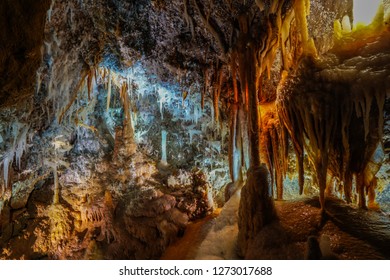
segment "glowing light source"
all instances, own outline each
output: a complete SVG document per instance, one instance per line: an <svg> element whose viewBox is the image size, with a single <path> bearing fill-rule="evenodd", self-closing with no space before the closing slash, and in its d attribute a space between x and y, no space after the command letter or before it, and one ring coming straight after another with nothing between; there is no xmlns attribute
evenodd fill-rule
<svg viewBox="0 0 390 280"><path fill-rule="evenodd" d="M381 4L382 0L354 0L353 6L354 26L358 24L362 24L366 25L370 24L373 20L378 10L379 5Z"/></svg>

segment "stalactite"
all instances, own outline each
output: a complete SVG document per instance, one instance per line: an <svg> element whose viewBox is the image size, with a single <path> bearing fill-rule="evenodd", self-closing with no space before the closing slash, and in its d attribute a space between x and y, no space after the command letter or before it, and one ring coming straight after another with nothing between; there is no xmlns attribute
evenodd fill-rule
<svg viewBox="0 0 390 280"><path fill-rule="evenodd" d="M351 106L348 106L346 99L342 105L343 109L343 114L339 117L341 120L341 128L342 142L343 158L343 162L340 167L341 167L341 180L344 180L346 202L351 203L352 185L352 175L350 174L349 167L350 153L349 134L348 130L351 120L353 111Z"/></svg>
<svg viewBox="0 0 390 280"><path fill-rule="evenodd" d="M203 71L204 84L203 89L201 95L201 106L202 110L204 110L205 102L205 98L208 88L208 70L206 67Z"/></svg>
<svg viewBox="0 0 390 280"><path fill-rule="evenodd" d="M300 118L300 113L296 114L293 108L290 107L285 103L286 101L279 92L278 97L277 105L278 117L287 131L292 141L296 156L297 164L298 177L299 187L299 193L301 194L303 193L304 179L304 169L303 165L304 161L304 157L303 136L304 132L303 127L302 118Z"/></svg>
<svg viewBox="0 0 390 280"><path fill-rule="evenodd" d="M230 133L229 148L229 161L231 177L232 181L235 182L240 178L242 178L242 168L244 164L244 156L242 144L241 126L242 122L240 120L240 113L239 96L237 84L236 65L236 58L237 56L235 52L232 52L231 59L230 70L232 74L233 92L233 102L231 105Z"/></svg>
<svg viewBox="0 0 390 280"><path fill-rule="evenodd" d="M108 81L107 98L107 105L106 110L108 111L110 107L111 96L112 86L112 81L111 72L112 71L108 70Z"/></svg>
<svg viewBox="0 0 390 280"><path fill-rule="evenodd" d="M237 81L237 56L236 52L232 52L231 55L231 60L230 69L232 74L233 92L234 93L233 100L235 104L238 104L239 100L239 95Z"/></svg>
<svg viewBox="0 0 390 280"><path fill-rule="evenodd" d="M386 93L383 92L383 89L377 89L373 92L375 93L375 97L379 112L378 121L379 134L378 135L379 139L383 139L384 120L384 107L386 99Z"/></svg>
<svg viewBox="0 0 390 280"><path fill-rule="evenodd" d="M4 185L2 190L2 194L4 194L5 190L8 188L9 184L9 169L13 161L13 159L14 155L12 151L11 153L6 153L3 157L2 161L3 165L3 175Z"/></svg>
<svg viewBox="0 0 390 280"><path fill-rule="evenodd" d="M262 132L264 136L265 133L265 144L263 141L262 145L265 149L265 158L267 166L270 172L270 176L272 189L271 197L275 197L274 187L275 183L275 179L276 175L274 159L275 158L273 154L274 150L273 145L271 139L270 131L268 130Z"/></svg>
<svg viewBox="0 0 390 280"><path fill-rule="evenodd" d="M229 159L231 175L232 181L235 182L243 177L244 170L248 169L246 162L249 155L244 151L248 147L244 145L247 143L243 137L246 132L242 120L244 112L237 103L232 105L232 110L230 128L229 154Z"/></svg>
<svg viewBox="0 0 390 280"><path fill-rule="evenodd" d="M229 162L229 167L231 180L234 182L236 181L238 177L236 165L240 162L238 158L237 159L235 154L237 147L236 143L237 135L237 115L238 111L237 104L232 104L231 107L230 131L229 139L229 143L230 143L228 152Z"/></svg>
<svg viewBox="0 0 390 280"><path fill-rule="evenodd" d="M284 180L286 176L288 167L288 150L289 142L288 135L283 126L279 121L277 116L274 112L274 104L268 104L269 109L264 108L267 112L262 116L261 133L261 141L263 160L267 165L270 172L271 180L271 187L276 186L276 197L279 201L283 199L284 185ZM261 109L264 106L260 106Z"/></svg>
<svg viewBox="0 0 390 280"><path fill-rule="evenodd" d="M367 194L368 196L368 207L371 209L379 209L379 207L375 200L376 196L376 191L375 193L377 186L378 182L376 177L374 177L371 181L369 185L368 186Z"/></svg>
<svg viewBox="0 0 390 280"><path fill-rule="evenodd" d="M215 116L214 119L217 124L219 124L219 100L221 92L223 80L223 70L222 68L218 70L216 74L217 76L216 82L216 86L214 89L213 94L213 98L214 116Z"/></svg>
<svg viewBox="0 0 390 280"><path fill-rule="evenodd" d="M364 173L363 172L361 173L356 174L356 187L358 195L358 203L359 207L365 209L367 208L366 203L366 199L365 186L364 181L365 181L364 177Z"/></svg>
<svg viewBox="0 0 390 280"><path fill-rule="evenodd" d="M294 18L294 14L291 10L286 16L285 20L283 22L281 29L281 38L280 43L282 56L283 68L285 71L289 71L293 63L293 57L292 55L286 47L286 45L288 42L290 38L291 34L290 34L292 22Z"/></svg>
<svg viewBox="0 0 390 280"><path fill-rule="evenodd" d="M163 108L163 104L165 101L165 93L160 90L158 91L159 97L159 101L158 99L159 104L161 119L162 120L164 119Z"/></svg>
<svg viewBox="0 0 390 280"><path fill-rule="evenodd" d="M71 107L76 100L78 96L80 90L83 86L86 78L87 76L87 72L83 71L83 73L81 73L81 78L78 84L75 88L71 96L70 100L66 106L62 110L58 118L58 123L62 123L63 119L64 119L65 115Z"/></svg>
<svg viewBox="0 0 390 280"><path fill-rule="evenodd" d="M55 163L53 167L54 184L54 191L53 200L53 204L58 204L59 202L59 182L57 169L57 165Z"/></svg>
<svg viewBox="0 0 390 280"><path fill-rule="evenodd" d="M121 84L120 91L120 97L122 101L124 112L125 118L125 122L128 123L129 123L130 119L130 106L128 98L128 89L127 91L128 86L126 82L125 82Z"/></svg>
<svg viewBox="0 0 390 280"><path fill-rule="evenodd" d="M47 18L49 22L51 21L53 9L55 4L56 0L51 0L51 2L49 10L47 12Z"/></svg>
<svg viewBox="0 0 390 280"><path fill-rule="evenodd" d="M298 152L298 149L295 149L297 162L298 179L299 189L299 194L301 195L303 194L304 182L304 156L303 152L301 153Z"/></svg>
<svg viewBox="0 0 390 280"><path fill-rule="evenodd" d="M41 77L41 73L38 71L37 70L36 77L36 94L38 94L41 88L42 79Z"/></svg>
<svg viewBox="0 0 390 280"><path fill-rule="evenodd" d="M191 0L184 0L184 19L186 23L187 27L188 28L189 28L191 32L192 38L195 38L195 33L193 20L191 16L190 15L188 10L190 5L189 2Z"/></svg>
<svg viewBox="0 0 390 280"><path fill-rule="evenodd" d="M302 39L302 43L303 53L310 55L317 56L317 51L315 46L314 41L309 35L308 28L307 17L310 13L310 0L296 0L294 6L295 18L296 18L298 29L300 33Z"/></svg>
<svg viewBox="0 0 390 280"><path fill-rule="evenodd" d="M358 62L365 61L371 61L359 56L359 52L351 55L348 61L338 65L339 61L331 60L331 65L318 64L320 75L314 79L313 84L318 82L322 85L331 83L335 85L332 92L325 86L318 93L318 87L311 86L311 83L304 83L298 87L306 88L306 93L299 93L295 92L296 96L278 96L278 108L285 107L281 110L278 109L279 116L288 130L298 157L303 154L303 142L309 158L314 164L318 182L320 188L321 204L324 205L324 190L326 186L326 175L328 171L340 181L344 194L344 198L348 203L352 201L352 176L356 176L356 191L358 195L358 205L365 209L367 205L366 197L368 193L369 200L373 197L370 192L375 180L372 174L367 169L367 164L373 156L376 145L382 139L383 121L383 106L385 98L386 78L388 71L384 69L371 72L364 71L363 66ZM369 41L365 41L365 51L364 56L379 59L384 63L388 60L385 55L371 54L371 47ZM342 56L347 48L345 44L342 50L337 50ZM376 37L381 45L384 39ZM333 71L321 70L322 66ZM351 65L356 65L354 70L349 69ZM372 83L376 84L375 90L372 87ZM317 94L317 98L311 98Z"/></svg>
<svg viewBox="0 0 390 280"><path fill-rule="evenodd" d="M243 106L239 108L239 123L240 121L238 134L240 135L240 141L242 149L242 156L243 154L242 161L242 165L246 167L244 168L249 171L250 165L250 154L249 149L248 122L248 116L247 111Z"/></svg>
<svg viewBox="0 0 390 280"><path fill-rule="evenodd" d="M298 29L300 30L302 38L302 42L303 41L305 45L309 39L308 27L307 22L307 18L308 10L310 6L310 4L308 0L296 0L295 2L294 9L295 15L298 25Z"/></svg>
<svg viewBox="0 0 390 280"><path fill-rule="evenodd" d="M272 146L272 154L274 165L275 170L277 198L278 200L282 200L283 198L283 175L284 175L281 167L282 163L281 164L282 159L280 156L280 141L279 136L277 131L277 127L273 126L275 127L271 128L270 134Z"/></svg>
<svg viewBox="0 0 390 280"><path fill-rule="evenodd" d="M95 73L94 67L93 69L92 66L88 72L87 77L88 96L88 100L91 100L92 84Z"/></svg>
<svg viewBox="0 0 390 280"><path fill-rule="evenodd" d="M223 33L218 26L216 22L213 18L208 16L205 12L205 10L202 4L199 0L192 0L197 10L204 25L214 37L216 40L223 54L226 54L228 51L228 45L226 41Z"/></svg>
<svg viewBox="0 0 390 280"><path fill-rule="evenodd" d="M283 146L282 144L283 167L283 171L285 175L287 173L288 165L289 148L289 138L288 133L286 128L280 124L280 119L278 123L278 128L279 128L282 140Z"/></svg>
<svg viewBox="0 0 390 280"><path fill-rule="evenodd" d="M349 170L345 172L344 179L344 196L345 200L347 203L351 203L352 201L352 190L353 176Z"/></svg>

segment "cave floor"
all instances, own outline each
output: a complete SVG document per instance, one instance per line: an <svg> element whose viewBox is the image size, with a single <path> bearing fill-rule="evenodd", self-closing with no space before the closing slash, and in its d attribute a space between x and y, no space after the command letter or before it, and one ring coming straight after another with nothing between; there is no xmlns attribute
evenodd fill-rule
<svg viewBox="0 0 390 280"><path fill-rule="evenodd" d="M390 258L390 219L381 213L373 211L368 211L352 207L337 199L327 199L326 204L326 214L325 218L321 218L320 206L317 198L311 198L292 202L286 201L275 202L278 213L281 227L285 230L289 241L299 249L300 253L295 256L299 259L304 258L303 254L308 236L313 236L320 237L324 235L328 236L330 240L330 248L335 257L339 259L356 259L367 260L371 259L376 260Z"/></svg>
<svg viewBox="0 0 390 280"><path fill-rule="evenodd" d="M317 197L295 200L275 201L275 206L279 217L278 221L265 227L250 244L248 251L245 258L250 259L304 259L308 236L316 236L319 240L323 236L328 236L332 257L343 260L375 260L390 259L390 217L382 212L361 210L336 199L327 199L326 204L327 214L323 220ZM238 203L230 203L230 209L225 207L217 210L204 218L190 222L183 235L167 248L160 259L167 260L183 260L216 258L223 259L235 259L239 256L232 254L222 254L222 251L229 247L237 236L237 230L228 230L238 226L230 224L225 225L226 230L222 228L224 221L229 221L226 216L233 216L238 207ZM19 259L25 252L26 248L30 248L34 240L30 238L12 238L7 247L1 248L3 255L8 251L14 253L5 259ZM32 219L32 223L25 229L26 234L33 232L36 225L40 220ZM218 253L213 255L207 254L201 250L205 247L214 246L214 250L208 250ZM38 255L27 255L28 259L43 258Z"/></svg>
<svg viewBox="0 0 390 280"><path fill-rule="evenodd" d="M276 201L275 205L279 216L279 221L265 228L253 242L246 256L249 259L304 259L307 239L310 235L319 238L326 235L330 239L331 259L350 260L358 259L363 260L373 260L390 259L390 221L389 217L379 212L361 210L348 205L337 199L328 199L326 203L327 215L322 219L318 198L307 198L293 201ZM198 249L215 223L217 212L207 217L189 224L183 236L168 247L161 259L193 259L196 255Z"/></svg>
<svg viewBox="0 0 390 280"><path fill-rule="evenodd" d="M160 259L165 260L178 260L176 259L185 260L190 260L195 258L198 249L202 242L207 236L207 234L215 223L215 220L218 216L220 212L220 209L217 209L216 211L202 219L200 219L190 223L187 227L183 236L175 242L168 247Z"/></svg>

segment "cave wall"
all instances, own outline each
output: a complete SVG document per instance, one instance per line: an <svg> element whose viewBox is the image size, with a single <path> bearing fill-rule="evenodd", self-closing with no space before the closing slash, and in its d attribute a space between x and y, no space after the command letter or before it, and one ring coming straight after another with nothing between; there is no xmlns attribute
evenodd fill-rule
<svg viewBox="0 0 390 280"><path fill-rule="evenodd" d="M312 0L310 4L310 14L308 17L308 21L309 31L316 44L316 47L319 53L325 53L333 47L334 43L334 23L337 19L337 21L342 22L344 17L347 16L352 27L353 23L353 0L343 0L339 1L335 0Z"/></svg>
<svg viewBox="0 0 390 280"><path fill-rule="evenodd" d="M222 189L227 176L224 156L219 154L226 146L226 128L213 122L210 105L205 115L200 108L197 96L191 91L184 92L178 83L171 82L161 86L158 79L147 79L144 72L140 80L129 74L135 59L140 59L140 53L147 54L151 46L147 19L148 1L135 3L116 1L52 1L43 15L46 21L39 29L44 36L40 49L41 60L28 74L34 76L24 107L19 103L4 109L1 116L3 179L1 185L1 245L9 249L0 258L99 259L127 258L136 259L158 258L165 249L183 230L189 220L205 216L213 210L214 197L220 190L215 191L204 172L214 170L212 177ZM161 129L168 131L168 161L170 165L160 170L155 167L161 156ZM129 136L123 128L129 109L134 120L134 130ZM128 153L126 138L138 145L139 149ZM210 138L203 139L199 134L202 130L210 132ZM124 94L132 96L129 101ZM108 106L107 98L113 102ZM21 243L16 239L23 236ZM221 196L219 203L225 202Z"/></svg>
<svg viewBox="0 0 390 280"><path fill-rule="evenodd" d="M245 92L244 80L237 84L237 60L229 63L229 43L236 49L239 31L245 22L239 15L248 6L219 4L225 9L205 7L213 21L211 28L204 19L199 5L190 5L189 1L73 1L2 1L0 26L7 32L1 32L0 73L4 78L0 80L0 143L2 172L0 209L2 244L13 244L11 238L34 232L23 241L34 250L27 256L31 258L121 258L157 258L165 248L184 228L188 220L202 217L213 209L212 201L227 182L228 121L232 122L229 113L237 102L234 96L235 87ZM388 88L388 53L375 54L386 41L353 53L363 55L362 60L340 54L329 55L316 66L311 60L304 60L296 73L295 64L288 69L293 75L284 87L283 58L278 46L270 49L261 66L262 71L270 70L270 80L263 76L257 93L262 106L273 103L281 91L286 97L285 108L296 102L297 111L308 108L309 119L319 118L325 131L335 106L340 116L344 108L331 105L338 94L345 94L347 108L357 107L350 127L349 146L354 145L350 162L368 161L375 149L370 147L364 155L360 154L361 146L373 146L380 140L381 114L383 93L369 87L366 81ZM351 1L314 0L308 18L309 34L314 40L319 56L337 46L333 30L333 22L351 14ZM242 239L253 238L262 227L261 217L246 214L248 205L258 205L263 193L248 191L242 202L241 228L249 228ZM126 155L127 133L123 128L127 112L133 117L134 135L130 135L138 146L138 151L132 149L132 157ZM161 158L161 130L168 131L168 162L172 166L154 166ZM336 137L332 143L331 159L337 176L341 178L340 153L340 140ZM144 75L153 74L150 80L138 80L126 72L129 68L137 69L137 60L147 71ZM311 136L306 125L302 134L313 143L323 136ZM44 218L42 223L27 224L29 218ZM128 251L118 252L118 247L126 243L131 244ZM285 1L284 12L290 8L292 1ZM244 132L241 136L245 146L249 143ZM357 74L359 87L351 87ZM293 131L302 131L300 120ZM246 166L249 158L240 159L240 164ZM264 182L263 187L267 192L273 188ZM16 250L13 257L22 257L23 253ZM255 23L260 25L263 19L257 15ZM131 96L130 101L124 98L128 90ZM74 237L75 243L65 240L69 236ZM305 166L312 165L306 155ZM314 166L306 176L315 174ZM123 230L115 231L122 224L126 225ZM248 157L247 147L241 152ZM195 165L202 170L190 170ZM214 187L207 182L211 177ZM107 98L113 101L107 107ZM295 37L300 32L292 30ZM290 159L293 150L290 143ZM147 205L151 199L153 208Z"/></svg>
<svg viewBox="0 0 390 280"><path fill-rule="evenodd" d="M13 104L25 98L31 97L33 90L35 79L35 72L41 63L44 35L43 31L45 23L46 13L50 4L50 0L30 1L7 1L0 2L0 27L2 31L0 37L0 43L1 47L0 56L0 75L3 77L0 82L0 101L1 107Z"/></svg>

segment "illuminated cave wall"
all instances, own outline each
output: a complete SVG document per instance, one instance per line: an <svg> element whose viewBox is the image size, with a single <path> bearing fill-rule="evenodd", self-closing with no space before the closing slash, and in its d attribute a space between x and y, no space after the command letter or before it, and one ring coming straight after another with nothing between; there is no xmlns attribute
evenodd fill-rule
<svg viewBox="0 0 390 280"><path fill-rule="evenodd" d="M389 203L390 199L390 176L389 172L390 168L390 139L389 135L390 129L390 104L388 99L386 99L385 106L385 112L384 119L385 117L384 128L384 134L383 139L385 156L384 154L383 164L381 168L379 169L377 177L378 177L378 185L381 187L378 191L376 200L384 211L388 212L390 209Z"/></svg>
<svg viewBox="0 0 390 280"><path fill-rule="evenodd" d="M147 52L150 42L142 42L144 33L137 40L127 37L133 34L123 26L122 36L118 36L112 12L129 16L129 3L118 3L107 8L104 1L89 2L73 1L64 2L52 1L46 15L45 36L42 46L42 65L35 70L34 89L30 92L33 102L20 102L1 110L2 153L1 162L3 178L1 186L1 245L8 248L2 252L1 258L99 259L104 258L157 258L184 229L189 220L203 217L224 203L223 188L229 180L227 157L227 133L226 119L215 120L208 98L202 110L198 85L189 88L183 85L179 77L164 83L152 71L146 72L142 63L132 63L135 53L123 46L125 40L131 41L132 49ZM137 3L138 20L126 24L147 31L149 25L145 22L145 5ZM167 164L160 164L162 156L162 131L166 132ZM125 245L128 249L119 249Z"/></svg>
<svg viewBox="0 0 390 280"><path fill-rule="evenodd" d="M283 152L277 151L280 146L284 149L278 126L279 121L272 108L276 97L278 88L285 91L279 94L281 100L285 99L285 95L289 95L287 88L294 92L291 96L291 101L299 103L300 96L307 94L304 98L309 99L314 95L324 96L330 92L341 91L328 100L324 100L317 105L326 108L328 116L336 114L339 100L332 105L326 105L339 98L338 94L350 91L355 92L355 97L351 96L351 100L359 100L359 91L371 92L371 83L376 85L374 91L378 93L377 106L374 104L371 118L379 118L380 123L384 116L385 129L383 134L375 129L376 123L371 124L373 130L370 136L382 138L378 141L383 143L372 156L372 164L381 168L377 174L378 186L375 190L378 201L383 209L389 209L386 201L388 185L388 177L385 173L388 169L388 138L386 131L389 121L387 116L388 106L384 104L387 93L386 67L387 53L383 47L387 43L386 39L381 39L374 27L379 24L379 29L387 25L386 20L388 16L388 1L383 1L384 10L380 11L378 2L375 7L370 7L371 12L368 19L366 12L364 18L357 13L356 9L364 9L364 3L355 3L355 18L353 8L353 0L349 1L310 1L310 13L308 17L308 34L314 41L317 53L321 56L322 65L311 64L310 60L296 73L290 76L290 82L279 84L282 79L280 72L282 61L282 52L278 51L271 70L271 78L263 81L261 101L260 109L262 113L263 124L262 149L264 161L275 169L282 170L283 198L290 199L295 197L299 191L298 161L294 153L294 147L291 142L287 145L289 152L286 163L281 163L282 166L277 166L278 158L283 158ZM303 154L304 178L303 193L310 195L319 195L318 180L312 154L306 150ZM355 40L353 36L372 36L370 40L376 43L377 48L364 47L365 43L356 43L356 49L350 51L341 47L340 40L347 42L359 41L359 37ZM343 191L339 192L340 186L340 178L333 180L332 175L328 173L327 178L328 190L334 190L333 195L345 200ZM300 111L311 104L311 108L308 113L316 118L317 110L313 107L315 102L310 101L307 105L300 104L291 112L293 117ZM359 138L364 137L356 133L350 141L352 145L360 145L355 153L364 152L364 144ZM310 148L311 145L307 123L305 127L304 145ZM274 185L273 193L276 197L278 190L277 171L272 173ZM348 73L360 84L354 88L349 88L353 82L347 78ZM367 126L368 114L365 123L361 117L354 121L363 123ZM330 169L342 159L338 158L330 164ZM299 129L296 125L289 136L296 134ZM374 20L373 26L364 31L365 26L370 24ZM368 71L378 72L378 76L370 75ZM353 187L356 192L356 183L354 179ZM363 57L360 64L358 55ZM321 128L321 133L325 133L326 129ZM353 200L357 202L358 198L354 196ZM330 124L330 117L325 118ZM328 79L324 76L329 72ZM379 123L379 130L383 124ZM349 57L352 61L346 62ZM378 171L373 168L374 174ZM308 85L313 81L313 86ZM351 126L348 130L354 130Z"/></svg>
<svg viewBox="0 0 390 280"><path fill-rule="evenodd" d="M229 129L233 89L229 67L219 65L219 45L207 31L196 9L178 1L73 1L37 1L45 10L31 3L31 11L23 10L18 4L0 3L0 12L10 5L13 19L20 15L35 15L33 22L12 23L16 32L2 33L0 41L5 47L0 54L0 73L9 73L1 80L0 141L2 177L0 191L1 235L0 244L4 249L0 258L66 258L70 259L127 258L158 258L170 243L183 233L188 221L203 217L224 203L223 187L230 182L228 153ZM348 29L347 14L352 22L351 1L312 0L308 31L315 43L319 54L332 53L336 43L335 18L341 21L341 31ZM304 61L294 77L289 77L286 93L302 94L305 99L312 89L329 94L329 86L309 82L318 78L312 69L321 69L320 79L330 79L329 84L340 84L340 79L347 85L354 83L353 79L343 80L347 66L331 56L321 64L314 66ZM275 103L280 88L282 56L278 49L270 73L270 79L264 79L260 110L264 116L269 112L269 127L279 127ZM384 115L384 163L378 173L377 201L383 211L389 211L389 129L390 125L389 104L387 100ZM283 199L299 197L299 178L293 145L290 140ZM303 157L305 183L303 194L318 195L317 175L310 158L306 152ZM224 24L224 11L215 10L211 15L219 19L216 24ZM363 80L367 67L374 67L375 61L366 65L364 59L359 70ZM191 49L193 36L198 39L203 48ZM28 47L13 50L15 45L22 45L27 38ZM231 26L226 26L220 30L230 36ZM277 197L276 174L272 194ZM309 108L300 103L294 112ZM375 52L371 50L367 60L375 59ZM383 61L387 61L389 55L385 51ZM266 155L262 155L262 162L268 161ZM35 36L40 30L44 37ZM5 21L0 25L8 30ZM334 193L342 199L344 194ZM387 74L388 66L382 65ZM6 44L7 39L15 43Z"/></svg>
<svg viewBox="0 0 390 280"><path fill-rule="evenodd" d="M220 190L228 181L227 152L228 130L226 119L216 123L211 100L207 100L205 108L201 109L201 102L199 92L199 85L195 84L189 89L180 85L180 80L165 83L148 77L142 65L138 64L127 70L127 79L132 86L129 92L132 108L132 120L134 128L134 137L138 149L157 162L162 160L162 131L166 131L167 163L176 169L188 172L195 168L201 169L208 174L210 182L215 190ZM117 101L117 108L109 109L105 114L112 136L114 133L116 116L121 115L122 107Z"/></svg>

